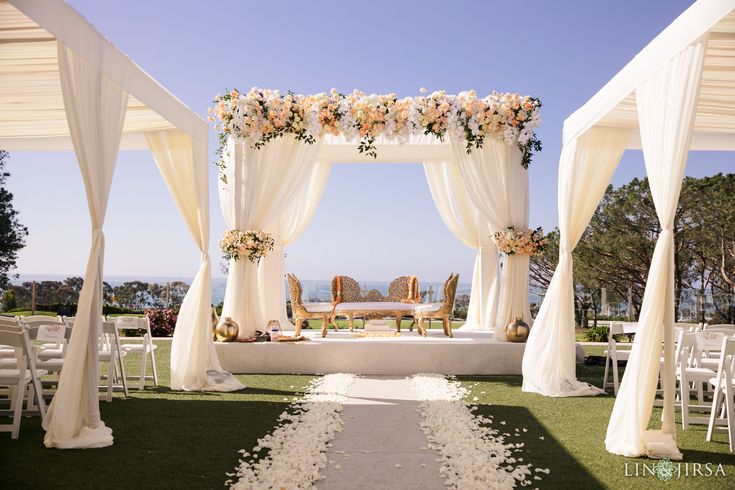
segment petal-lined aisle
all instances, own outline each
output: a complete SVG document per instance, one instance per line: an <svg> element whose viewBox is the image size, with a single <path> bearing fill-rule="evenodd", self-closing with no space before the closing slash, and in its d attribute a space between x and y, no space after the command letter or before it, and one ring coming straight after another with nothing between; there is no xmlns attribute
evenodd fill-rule
<svg viewBox="0 0 735 490"><path fill-rule="evenodd" d="M301 489L313 488L313 483L319 479L320 470L326 465L325 449L336 433L341 429L342 421L340 414L354 376L347 374L331 374L318 379L308 388L306 398L291 405L293 409L281 414L280 420L285 421L271 433L258 440L258 445L251 451L240 450L242 459L236 474L228 474L232 479L225 483L236 489L255 489L278 488Z"/></svg>
<svg viewBox="0 0 735 490"><path fill-rule="evenodd" d="M421 430L418 410L419 402L412 388L410 379L381 376L366 376L355 379L350 391L350 396L343 409L344 428L337 435L327 453L329 463L317 485L319 489L368 489L373 490L383 488L408 489L446 489L441 476L437 453L428 449L428 440Z"/></svg>
<svg viewBox="0 0 735 490"><path fill-rule="evenodd" d="M477 407L464 401L468 391L458 382L436 374L419 374L408 378L384 376L355 376L347 374L330 374L313 382L304 401L296 403L280 416L284 423L262 438L251 452L241 451L243 459L237 473L237 480L226 482L234 488L251 489L291 488L298 489L365 489L394 488L403 490L418 489L503 489L530 485L541 479L540 474L548 474L548 470L537 468L522 457L524 443L511 441L510 427L494 428L492 418L472 414ZM516 436L520 435L519 428L515 428Z"/></svg>

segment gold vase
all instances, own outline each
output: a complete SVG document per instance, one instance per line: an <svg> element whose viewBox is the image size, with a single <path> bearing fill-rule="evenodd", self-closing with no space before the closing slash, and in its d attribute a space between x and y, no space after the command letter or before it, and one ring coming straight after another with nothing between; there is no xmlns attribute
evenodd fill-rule
<svg viewBox="0 0 735 490"><path fill-rule="evenodd" d="M509 342L525 342L527 339L529 334L530 328L521 318L516 318L515 320L507 325L505 329L506 337Z"/></svg>
<svg viewBox="0 0 735 490"><path fill-rule="evenodd" d="M216 308L212 305L211 310L211 324L212 338L215 342L217 339L217 326L219 322L219 318L216 312Z"/></svg>
<svg viewBox="0 0 735 490"><path fill-rule="evenodd" d="M217 340L224 342L232 342L236 340L238 336L239 330L239 325L230 317L225 317L218 325L216 330Z"/></svg>

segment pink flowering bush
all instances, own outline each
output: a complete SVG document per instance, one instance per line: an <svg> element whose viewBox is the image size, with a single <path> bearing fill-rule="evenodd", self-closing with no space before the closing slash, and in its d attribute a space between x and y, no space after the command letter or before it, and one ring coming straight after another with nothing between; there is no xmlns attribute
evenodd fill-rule
<svg viewBox="0 0 735 490"><path fill-rule="evenodd" d="M172 336L175 328L178 317L178 310L174 309L148 309L144 312L150 323L151 332L154 337L168 337Z"/></svg>

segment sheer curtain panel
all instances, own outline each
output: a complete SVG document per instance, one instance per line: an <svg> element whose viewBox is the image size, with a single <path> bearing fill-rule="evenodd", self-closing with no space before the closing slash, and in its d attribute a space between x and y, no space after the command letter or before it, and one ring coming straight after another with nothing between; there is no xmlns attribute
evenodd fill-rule
<svg viewBox="0 0 735 490"><path fill-rule="evenodd" d="M481 149L475 149L468 155L462 141L451 139L451 143L459 169L470 199L484 221L488 222L492 233L503 230L510 226L524 229L528 228L529 197L528 190L528 171L521 166L522 154L518 148L493 138L487 137ZM506 341L505 326L516 318L521 318L532 324L528 298L529 257L521 255L503 256L503 266L501 274L499 299L493 327L496 340Z"/></svg>
<svg viewBox="0 0 735 490"><path fill-rule="evenodd" d="M430 161L423 164L429 188L436 207L445 224L456 237L466 245L477 250L473 273L469 307L466 321L462 329L491 331L494 324L499 293L498 260L497 251L490 236L490 227L478 212L469 196L457 163L453 161Z"/></svg>
<svg viewBox="0 0 735 490"><path fill-rule="evenodd" d="M84 183L92 227L92 243L82 289L80 294L75 322L59 384L43 424L46 432L44 442L47 447L68 448L89 448L110 446L113 442L112 431L100 418L98 399L99 369L98 358L98 340L101 329L103 264L104 260L104 235L102 230L126 112L128 93L103 75L98 70L61 43L57 43L60 75L65 110L71 138Z"/></svg>
<svg viewBox="0 0 735 490"><path fill-rule="evenodd" d="M228 372L222 370L215 352L211 335L211 262L208 254L209 240L209 213L206 133L200 141L195 141L187 133L175 130L146 133L146 140L159 170L201 254L200 267L189 288L180 308L171 348L171 388L178 390L199 390L232 391L245 388L242 384Z"/></svg>
<svg viewBox="0 0 735 490"><path fill-rule="evenodd" d="M306 180L306 184L289 207L275 220L268 225L267 231L271 232L276 240L273 252L261 260L258 270L259 284L261 295L261 303L266 321L278 320L284 328L290 325L286 308L285 281L286 267L284 247L296 241L301 235L311 221L322 197L331 169L331 164L324 162L318 162L314 165L310 178Z"/></svg>
<svg viewBox="0 0 735 490"><path fill-rule="evenodd" d="M270 142L260 149L253 149L247 143L231 141L225 151L226 166L223 172L228 182L219 182L221 205L227 227L243 230L263 230L298 198L299 192L303 190L306 181L311 178L321 141L308 145L291 135L286 135ZM265 329L267 320L262 305L258 277L258 265L245 259L230 261L228 277L222 313L222 317L232 317L240 326L240 338L254 335L256 329Z"/></svg>
<svg viewBox="0 0 735 490"><path fill-rule="evenodd" d="M630 138L631 131L627 129L593 128L578 138L566 144L562 150L559 169L558 198L560 240L559 261L527 342L522 365L524 391L555 397L596 395L605 391L576 380L574 296L572 252L581 237L609 183Z"/></svg>
<svg viewBox="0 0 735 490"><path fill-rule="evenodd" d="M674 244L673 223L687 160L700 84L707 37L694 43L663 65L635 91L643 152L653 200L662 229L657 240L647 281L636 334L630 356L609 423L605 443L609 452L630 457L645 455L656 458L682 459L677 446L674 419L674 360L673 356L674 290ZM663 377L664 405L661 430L647 430L659 375L662 340L664 355Z"/></svg>

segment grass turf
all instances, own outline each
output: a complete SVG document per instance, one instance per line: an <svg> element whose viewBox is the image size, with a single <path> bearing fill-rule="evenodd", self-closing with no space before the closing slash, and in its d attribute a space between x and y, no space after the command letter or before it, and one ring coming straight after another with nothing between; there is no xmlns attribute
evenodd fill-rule
<svg viewBox="0 0 735 490"><path fill-rule="evenodd" d="M43 431L38 417L23 418L19 440L12 441L9 433L0 433L0 489L38 488L90 489L107 488L222 488L228 472L233 472L238 463L238 450L251 448L277 424L277 418L298 394L303 393L312 376L286 375L243 375L237 377L248 387L244 391L233 393L199 393L179 392L168 390L170 341L158 341L156 352L160 386L156 388L149 384L144 391L131 390L128 399L117 393L112 403L100 402L101 419L113 429L114 445L103 449L75 450L46 449L43 445ZM138 356L131 356L127 363L128 374L137 373Z"/></svg>
<svg viewBox="0 0 735 490"><path fill-rule="evenodd" d="M463 386L469 389L468 401L477 398L478 409L476 413L494 416L493 426L510 435L507 440L526 444L519 456L538 467L551 469L549 475L539 474L543 479L536 482L539 488L659 488L718 489L735 488L735 455L729 452L726 433L715 434L713 443L705 440L706 426L692 424L685 432L681 429L679 412L676 413L678 446L685 456L681 466L682 478L662 481L648 473L644 476L625 476L635 475L637 463L639 475L643 475L645 463L650 468L656 462L645 458L625 458L607 452L603 443L615 398L609 395L593 397L551 398L520 391L522 380L520 376L460 376ZM601 387L604 366L577 365L577 378ZM702 464L701 471L705 472L705 464L710 462L713 473L721 463L726 476L693 476L685 477L684 463L688 463L690 475L694 472L693 462ZM661 408L654 408L650 428L660 428ZM587 354L600 355L603 348L585 347ZM516 435L515 428L520 428L520 434Z"/></svg>
<svg viewBox="0 0 735 490"><path fill-rule="evenodd" d="M161 387L135 391L126 399L118 393L112 403L100 402L102 418L114 431L115 443L112 447L95 450L54 450L43 448L43 433L38 418L23 418L20 440L11 441L8 433L0 435L0 488L220 488L238 463L238 449L249 449L276 425L278 416L294 397L303 392L312 376L264 375L237 376L249 387L246 391L230 394L173 392L167 388L169 376L168 365L170 341L158 341L157 358ZM477 397L478 413L494 416L496 426L510 435L509 440L526 444L519 457L551 472L535 483L538 488L735 488L735 457L729 451L725 436L721 434L711 444L705 441L705 427L696 425L683 432L679 424L678 443L685 456L684 462L723 464L727 477L690 477L664 483L653 476L641 477L626 476L626 462L629 474L635 473L635 465L653 464L652 460L624 458L612 455L604 449L604 437L614 398L610 396L586 398L548 398L520 391L521 376L461 376L460 380L470 391L469 400ZM578 366L579 379L600 385L604 366ZM585 347L587 355L600 355L602 347ZM655 408L652 420L658 420L661 411ZM137 359L130 358L127 365L132 369Z"/></svg>

